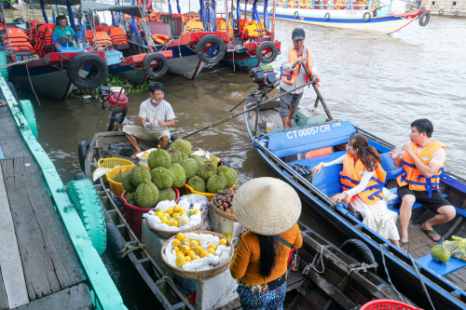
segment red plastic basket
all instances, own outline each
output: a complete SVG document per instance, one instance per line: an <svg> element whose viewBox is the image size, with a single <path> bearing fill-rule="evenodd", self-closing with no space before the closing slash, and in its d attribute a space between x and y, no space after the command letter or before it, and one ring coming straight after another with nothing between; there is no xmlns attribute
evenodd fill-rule
<svg viewBox="0 0 466 310"><path fill-rule="evenodd" d="M371 301L363 305L360 309L361 310L424 310L420 308L416 308L410 305L400 302L392 300L391 300L379 299L381 300L377 300Z"/></svg>
<svg viewBox="0 0 466 310"><path fill-rule="evenodd" d="M142 231L142 227L143 215L151 210L151 208L142 208L129 204L125 198L127 192L125 191L121 194L121 199L124 205L125 213L125 218L131 228L137 237L141 237ZM178 189L174 188L172 189L177 193L176 203L178 203L180 197L180 193Z"/></svg>

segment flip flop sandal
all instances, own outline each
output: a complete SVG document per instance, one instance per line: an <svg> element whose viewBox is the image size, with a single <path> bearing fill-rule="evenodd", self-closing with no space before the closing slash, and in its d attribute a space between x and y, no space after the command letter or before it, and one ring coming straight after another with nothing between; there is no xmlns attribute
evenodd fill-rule
<svg viewBox="0 0 466 310"><path fill-rule="evenodd" d="M125 147L120 150L120 155L124 156L129 157L134 154L135 150L134 148L130 147Z"/></svg>
<svg viewBox="0 0 466 310"><path fill-rule="evenodd" d="M8 105L6 101L2 104L0 101L0 109L2 107L6 107Z"/></svg>
<svg viewBox="0 0 466 310"><path fill-rule="evenodd" d="M406 253L409 253L409 240L408 242L404 242L400 241L399 244L400 242L400 248L406 251Z"/></svg>
<svg viewBox="0 0 466 310"><path fill-rule="evenodd" d="M423 229L421 226L421 229L425 234L429 236L429 238L435 242L439 242L441 238L441 236L434 230L429 230ZM440 239L436 240L433 238L435 237L438 236L439 238Z"/></svg>

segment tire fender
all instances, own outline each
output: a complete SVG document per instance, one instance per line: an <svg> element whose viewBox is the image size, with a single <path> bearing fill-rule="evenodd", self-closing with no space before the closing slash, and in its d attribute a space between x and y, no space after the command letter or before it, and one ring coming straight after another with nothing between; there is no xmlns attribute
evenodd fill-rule
<svg viewBox="0 0 466 310"><path fill-rule="evenodd" d="M300 12L296 11L295 10L294 17L298 19L299 17L299 13Z"/></svg>
<svg viewBox="0 0 466 310"><path fill-rule="evenodd" d="M214 64L220 61L224 57L225 53L225 46L226 46L220 38L216 35L206 35L201 38L196 45L196 52L200 60L206 63L207 64ZM204 49L208 43L213 43L218 46L218 50L216 54L212 56L209 56L205 54Z"/></svg>
<svg viewBox="0 0 466 310"><path fill-rule="evenodd" d="M278 50L274 43L269 41L265 41L267 42L262 42L259 46L256 51L256 56L260 62L264 63L265 64L273 62L277 57L278 55ZM262 53L265 48L268 48L272 50L272 54L270 57L266 58L262 55Z"/></svg>
<svg viewBox="0 0 466 310"><path fill-rule="evenodd" d="M419 25L424 27L425 26L429 23L430 19L430 12L426 11L422 12L419 18Z"/></svg>
<svg viewBox="0 0 466 310"><path fill-rule="evenodd" d="M376 262L375 258L373 254L369 248L365 243L358 239L348 239L342 244L341 249L344 252L349 255L350 255L352 251L354 251L358 253L358 254L362 259L364 263L368 264L372 264ZM377 268L373 266L373 268L375 273L377 272Z"/></svg>
<svg viewBox="0 0 466 310"><path fill-rule="evenodd" d="M443 15L444 13L444 9L440 9L438 13L439 15Z"/></svg>
<svg viewBox="0 0 466 310"><path fill-rule="evenodd" d="M151 78L158 78L162 77L167 73L168 69L168 62L167 58L163 55L159 53L154 53L146 56L143 61L143 67L146 74ZM159 64L155 67L151 68L150 66L153 61L155 61L155 60L159 61Z"/></svg>
<svg viewBox="0 0 466 310"><path fill-rule="evenodd" d="M67 186L67 192L75 206L82 222L91 240L93 246L101 256L106 249L107 241L107 232L104 212L103 207L93 183L88 179L83 179L81 180L70 181Z"/></svg>
<svg viewBox="0 0 466 310"><path fill-rule="evenodd" d="M330 13L327 12L324 17L324 18L327 22L330 18Z"/></svg>
<svg viewBox="0 0 466 310"><path fill-rule="evenodd" d="M369 12L366 12L365 14L364 12L363 19L365 22L369 22L370 21L372 16L371 15Z"/></svg>
<svg viewBox="0 0 466 310"><path fill-rule="evenodd" d="M89 147L89 143L85 140L83 140L78 143L78 158L81 169L84 173L85 169L85 161L87 153Z"/></svg>
<svg viewBox="0 0 466 310"><path fill-rule="evenodd" d="M72 58L69 62L67 68L67 73L68 77L72 83L76 86L81 89L94 89L100 86L104 82L108 75L108 67L104 59L96 54L90 53L81 53ZM85 65L90 64L91 62L93 65L91 69L97 68L97 74L91 78L84 78L80 76L80 69Z"/></svg>
<svg viewBox="0 0 466 310"><path fill-rule="evenodd" d="M458 10L457 12L456 10L453 14L454 16L458 16L459 14Z"/></svg>
<svg viewBox="0 0 466 310"><path fill-rule="evenodd" d="M28 124L28 125L36 139L38 139L38 132L36 119L34 109L32 103L28 100L20 100L19 103L20 108Z"/></svg>

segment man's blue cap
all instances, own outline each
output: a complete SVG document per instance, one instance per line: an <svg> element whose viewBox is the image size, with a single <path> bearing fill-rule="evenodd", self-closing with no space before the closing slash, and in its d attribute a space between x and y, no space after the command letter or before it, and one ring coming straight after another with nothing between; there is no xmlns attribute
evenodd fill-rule
<svg viewBox="0 0 466 310"><path fill-rule="evenodd" d="M292 40L295 41L300 40L304 40L305 38L305 31L301 28L295 28L292 33Z"/></svg>

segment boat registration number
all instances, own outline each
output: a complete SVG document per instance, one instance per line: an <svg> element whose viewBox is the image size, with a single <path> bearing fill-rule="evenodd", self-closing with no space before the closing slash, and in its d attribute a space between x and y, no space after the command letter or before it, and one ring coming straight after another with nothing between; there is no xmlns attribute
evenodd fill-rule
<svg viewBox="0 0 466 310"><path fill-rule="evenodd" d="M287 137L288 139L292 139L306 136L313 135L319 133L323 133L329 131L331 131L330 125L323 125L319 126L301 129L287 132ZM332 124L335 125L339 125L337 122L336 124Z"/></svg>

